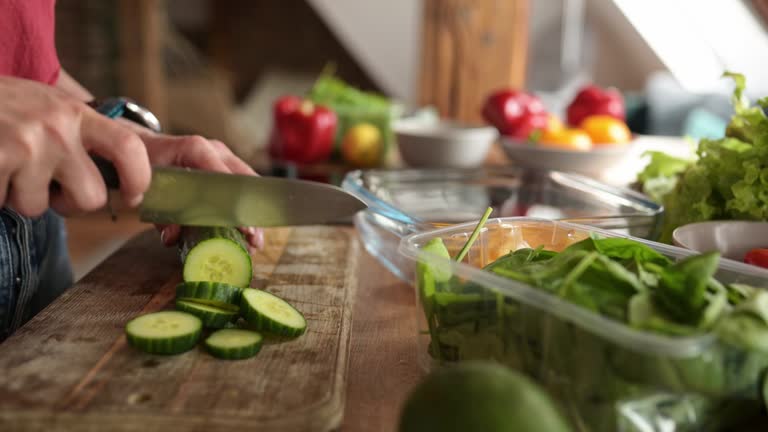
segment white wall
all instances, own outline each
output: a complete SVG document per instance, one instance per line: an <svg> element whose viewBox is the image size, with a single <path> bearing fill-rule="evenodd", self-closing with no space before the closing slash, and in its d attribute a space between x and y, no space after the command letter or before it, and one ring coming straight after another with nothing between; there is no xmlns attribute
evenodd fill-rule
<svg viewBox="0 0 768 432"><path fill-rule="evenodd" d="M583 54L583 68L596 83L631 90L643 90L648 77L656 71L670 70L681 81L682 87L690 91L722 90L722 81L717 78L723 65L748 75L748 89L768 93L768 78L763 75L768 51L768 38L762 25L751 16L743 0L711 0L705 3L694 0L585 0L586 45ZM329 24L331 29L384 91L408 104L416 101L421 43L422 0L307 0ZM560 74L562 0L531 0L529 84L532 89L554 91L568 79Z"/></svg>
<svg viewBox="0 0 768 432"><path fill-rule="evenodd" d="M407 103L416 102L419 61L421 40L422 0L308 0L308 2L328 24L330 28L371 77L388 94Z"/></svg>

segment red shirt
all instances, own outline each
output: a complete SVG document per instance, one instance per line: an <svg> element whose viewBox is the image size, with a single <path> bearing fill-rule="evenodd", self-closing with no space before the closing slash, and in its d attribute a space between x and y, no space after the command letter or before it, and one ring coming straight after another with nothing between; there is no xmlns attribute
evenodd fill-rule
<svg viewBox="0 0 768 432"><path fill-rule="evenodd" d="M53 84L57 81L61 69L55 45L55 0L0 0L0 75L8 75Z"/></svg>

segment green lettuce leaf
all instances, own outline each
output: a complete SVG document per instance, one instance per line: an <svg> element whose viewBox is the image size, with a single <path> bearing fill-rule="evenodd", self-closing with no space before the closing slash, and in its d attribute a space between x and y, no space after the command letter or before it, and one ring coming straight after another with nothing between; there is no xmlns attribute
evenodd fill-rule
<svg viewBox="0 0 768 432"><path fill-rule="evenodd" d="M761 99L756 106L750 106L744 95L745 79L741 74L726 72L724 76L732 78L736 84L732 99L734 112L723 139L703 139L699 142L696 161L680 173L673 188L668 191L669 183L660 185L651 181L646 187L657 199L660 194L666 211L660 241L670 243L673 230L688 223L718 219L768 220L768 120L762 108L768 105L768 98ZM645 169L644 176L645 180L662 178L659 167Z"/></svg>

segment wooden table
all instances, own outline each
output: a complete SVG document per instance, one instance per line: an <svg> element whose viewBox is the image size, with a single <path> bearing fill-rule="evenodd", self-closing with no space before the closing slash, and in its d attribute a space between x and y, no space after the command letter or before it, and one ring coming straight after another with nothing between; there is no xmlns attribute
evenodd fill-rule
<svg viewBox="0 0 768 432"><path fill-rule="evenodd" d="M347 400L342 431L396 431L401 406L410 391L423 374L417 362L416 331L416 308L413 288L399 280L364 251L358 265L358 290L353 312L352 335Z"/></svg>

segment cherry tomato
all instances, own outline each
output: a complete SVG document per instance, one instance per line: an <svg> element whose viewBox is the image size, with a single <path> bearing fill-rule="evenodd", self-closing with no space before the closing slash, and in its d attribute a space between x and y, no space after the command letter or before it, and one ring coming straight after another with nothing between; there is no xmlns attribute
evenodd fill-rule
<svg viewBox="0 0 768 432"><path fill-rule="evenodd" d="M545 147L551 147L579 151L589 151L592 147L592 141L588 134L580 129L570 128L564 128L562 129L543 133L539 141L539 145Z"/></svg>
<svg viewBox="0 0 768 432"><path fill-rule="evenodd" d="M744 258L744 262L748 264L755 265L761 267L768 268L768 249L764 248L757 248L749 251Z"/></svg>
<svg viewBox="0 0 768 432"><path fill-rule="evenodd" d="M579 127L586 132L592 140L594 145L606 145L627 144L631 139L631 133L625 122L608 115L594 115L585 118Z"/></svg>

